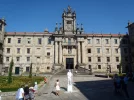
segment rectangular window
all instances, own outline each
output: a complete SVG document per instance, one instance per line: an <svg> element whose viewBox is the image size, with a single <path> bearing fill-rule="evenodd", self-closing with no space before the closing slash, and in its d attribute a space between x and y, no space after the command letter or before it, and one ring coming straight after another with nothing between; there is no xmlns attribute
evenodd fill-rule
<svg viewBox="0 0 134 100"><path fill-rule="evenodd" d="M10 48L7 48L7 53L10 53Z"/></svg>
<svg viewBox="0 0 134 100"><path fill-rule="evenodd" d="M30 67L26 67L26 72L29 72L30 71Z"/></svg>
<svg viewBox="0 0 134 100"><path fill-rule="evenodd" d="M50 52L47 52L47 56L50 56Z"/></svg>
<svg viewBox="0 0 134 100"><path fill-rule="evenodd" d="M8 38L8 43L11 43L11 38Z"/></svg>
<svg viewBox="0 0 134 100"><path fill-rule="evenodd" d="M21 38L18 38L18 44L22 43L21 42Z"/></svg>
<svg viewBox="0 0 134 100"><path fill-rule="evenodd" d="M91 71L91 65L88 66Z"/></svg>
<svg viewBox="0 0 134 100"><path fill-rule="evenodd" d="M100 44L100 39L96 39L96 44Z"/></svg>
<svg viewBox="0 0 134 100"><path fill-rule="evenodd" d="M100 48L97 48L97 53L100 53Z"/></svg>
<svg viewBox="0 0 134 100"><path fill-rule="evenodd" d="M88 49L88 53L91 53L91 49Z"/></svg>
<svg viewBox="0 0 134 100"><path fill-rule="evenodd" d="M128 57L125 57L125 61L128 62Z"/></svg>
<svg viewBox="0 0 134 100"><path fill-rule="evenodd" d="M127 44L127 40L125 39L123 39L122 42L122 44Z"/></svg>
<svg viewBox="0 0 134 100"><path fill-rule="evenodd" d="M109 45L109 39L105 39L107 45L108 43Z"/></svg>
<svg viewBox="0 0 134 100"><path fill-rule="evenodd" d="M20 61L20 57L16 57L16 60L17 62Z"/></svg>
<svg viewBox="0 0 134 100"><path fill-rule="evenodd" d="M101 69L101 65L98 65L98 69Z"/></svg>
<svg viewBox="0 0 134 100"><path fill-rule="evenodd" d="M110 62L110 57L107 57L107 62Z"/></svg>
<svg viewBox="0 0 134 100"><path fill-rule="evenodd" d="M88 41L88 44L91 44L91 39L86 40Z"/></svg>
<svg viewBox="0 0 134 100"><path fill-rule="evenodd" d="M91 62L91 57L88 57L88 61Z"/></svg>
<svg viewBox="0 0 134 100"><path fill-rule="evenodd" d="M6 57L6 62L9 62L9 57Z"/></svg>
<svg viewBox="0 0 134 100"><path fill-rule="evenodd" d="M116 57L116 62L119 62L119 57Z"/></svg>
<svg viewBox="0 0 134 100"><path fill-rule="evenodd" d="M120 65L117 65L117 69L121 68L120 67Z"/></svg>
<svg viewBox="0 0 134 100"><path fill-rule="evenodd" d="M98 57L98 62L101 62L101 57Z"/></svg>
<svg viewBox="0 0 134 100"><path fill-rule="evenodd" d="M116 53L118 53L118 49L116 47L115 52Z"/></svg>
<svg viewBox="0 0 134 100"><path fill-rule="evenodd" d="M27 43L30 44L31 44L31 38L27 38Z"/></svg>
<svg viewBox="0 0 134 100"><path fill-rule="evenodd" d="M17 48L17 54L20 54L20 48Z"/></svg>
<svg viewBox="0 0 134 100"><path fill-rule="evenodd" d="M41 38L38 38L38 44L42 44L42 42Z"/></svg>
<svg viewBox="0 0 134 100"><path fill-rule="evenodd" d="M48 38L48 44L51 44L51 40L52 39Z"/></svg>
<svg viewBox="0 0 134 100"><path fill-rule="evenodd" d="M30 60L30 57L27 57L27 62L31 61Z"/></svg>
<svg viewBox="0 0 134 100"><path fill-rule="evenodd" d="M114 38L114 44L117 44L118 43L116 38L115 40Z"/></svg>
<svg viewBox="0 0 134 100"><path fill-rule="evenodd" d="M109 54L109 48L106 48L106 53Z"/></svg>
<svg viewBox="0 0 134 100"><path fill-rule="evenodd" d="M27 54L30 54L30 48L27 48Z"/></svg>
<svg viewBox="0 0 134 100"><path fill-rule="evenodd" d="M127 53L127 48L124 48L124 53Z"/></svg>

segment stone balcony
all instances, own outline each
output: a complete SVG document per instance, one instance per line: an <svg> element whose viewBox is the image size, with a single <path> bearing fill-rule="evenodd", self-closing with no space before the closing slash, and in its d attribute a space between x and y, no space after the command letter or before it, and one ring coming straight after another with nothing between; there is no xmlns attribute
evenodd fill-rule
<svg viewBox="0 0 134 100"><path fill-rule="evenodd" d="M76 46L78 45L74 42L62 42L62 46Z"/></svg>

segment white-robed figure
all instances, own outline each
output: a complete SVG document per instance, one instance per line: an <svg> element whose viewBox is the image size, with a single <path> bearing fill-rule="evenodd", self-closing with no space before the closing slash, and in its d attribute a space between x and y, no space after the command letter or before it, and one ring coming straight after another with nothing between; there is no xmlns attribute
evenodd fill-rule
<svg viewBox="0 0 134 100"><path fill-rule="evenodd" d="M72 81L73 73L72 75L71 70L69 70L68 74L67 72L68 82L68 92L72 92Z"/></svg>

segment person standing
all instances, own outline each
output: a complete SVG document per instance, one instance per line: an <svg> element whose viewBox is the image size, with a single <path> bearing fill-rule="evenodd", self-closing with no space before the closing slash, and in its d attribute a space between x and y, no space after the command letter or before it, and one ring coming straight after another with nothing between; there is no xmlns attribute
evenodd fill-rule
<svg viewBox="0 0 134 100"><path fill-rule="evenodd" d="M56 91L56 95L60 96L59 95L60 87L58 78L56 84L55 82Z"/></svg>
<svg viewBox="0 0 134 100"><path fill-rule="evenodd" d="M21 86L17 91L16 96L16 100L25 100L24 95L24 88L23 90L24 86L25 85L21 85Z"/></svg>

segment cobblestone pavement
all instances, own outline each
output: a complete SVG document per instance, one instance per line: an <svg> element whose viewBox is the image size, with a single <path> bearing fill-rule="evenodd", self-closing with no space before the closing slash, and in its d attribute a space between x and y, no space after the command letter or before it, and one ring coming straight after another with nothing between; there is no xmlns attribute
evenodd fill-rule
<svg viewBox="0 0 134 100"><path fill-rule="evenodd" d="M35 100L101 100L123 100L125 99L125 95L123 93L116 95L114 94L113 81L111 79L105 78L94 77L86 76L76 76L74 77L74 81L73 92L71 93L67 93L67 77L64 75L55 75L47 85L42 87L39 92L36 96ZM58 78L60 81L60 88L61 86L60 96L55 96L54 92L55 90L54 83L55 83ZM134 88L134 86L133 88L134 83L130 82L128 86L128 89L131 99L128 100L134 100L133 92Z"/></svg>

